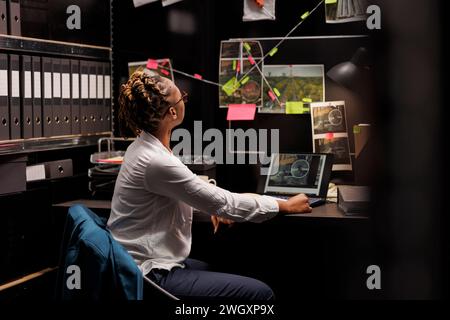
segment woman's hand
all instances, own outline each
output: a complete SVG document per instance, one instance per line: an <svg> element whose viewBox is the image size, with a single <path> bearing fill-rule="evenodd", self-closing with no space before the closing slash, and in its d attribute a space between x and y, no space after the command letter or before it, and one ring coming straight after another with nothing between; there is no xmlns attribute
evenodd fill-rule
<svg viewBox="0 0 450 320"><path fill-rule="evenodd" d="M285 201L281 200L277 200L277 201L279 205L279 212L288 214L291 213L308 213L312 211L312 209L309 204L307 196L303 194L299 194L297 195L292 197Z"/></svg>
<svg viewBox="0 0 450 320"><path fill-rule="evenodd" d="M213 225L214 229L214 234L217 232L220 224L221 223L229 225L231 225L235 222L233 220L227 219L220 217L219 217L215 215L211 215L211 221Z"/></svg>

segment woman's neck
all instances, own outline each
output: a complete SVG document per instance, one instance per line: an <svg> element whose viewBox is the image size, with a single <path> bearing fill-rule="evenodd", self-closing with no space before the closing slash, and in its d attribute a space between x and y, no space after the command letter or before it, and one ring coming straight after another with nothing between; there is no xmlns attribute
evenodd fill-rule
<svg viewBox="0 0 450 320"><path fill-rule="evenodd" d="M172 151L170 147L171 134L171 130L166 128L161 128L156 131L152 134L171 152Z"/></svg>

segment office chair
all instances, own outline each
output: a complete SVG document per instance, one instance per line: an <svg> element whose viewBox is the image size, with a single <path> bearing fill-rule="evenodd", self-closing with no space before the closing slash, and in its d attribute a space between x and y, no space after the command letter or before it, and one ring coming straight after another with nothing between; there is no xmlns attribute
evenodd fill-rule
<svg viewBox="0 0 450 320"><path fill-rule="evenodd" d="M85 300L114 299L143 300L143 281L149 284L159 296L165 299L179 300L143 274L127 251L115 240L106 228L106 220L99 217L89 209L82 205L73 205L69 210L66 222L62 244L56 291L56 298L66 300L78 299ZM73 266L77 266L80 271L79 280L73 271ZM69 286L69 282L74 285Z"/></svg>

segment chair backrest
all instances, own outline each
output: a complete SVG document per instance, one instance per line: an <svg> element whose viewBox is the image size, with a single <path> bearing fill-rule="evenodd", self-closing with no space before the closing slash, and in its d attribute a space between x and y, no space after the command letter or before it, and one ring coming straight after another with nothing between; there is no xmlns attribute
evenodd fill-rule
<svg viewBox="0 0 450 320"><path fill-rule="evenodd" d="M75 205L70 208L66 222L61 251L60 267L58 272L57 291L57 299L122 299L141 300L143 296L143 278L141 272L132 258L128 253L112 236L106 228L106 223L94 213L83 205Z"/></svg>

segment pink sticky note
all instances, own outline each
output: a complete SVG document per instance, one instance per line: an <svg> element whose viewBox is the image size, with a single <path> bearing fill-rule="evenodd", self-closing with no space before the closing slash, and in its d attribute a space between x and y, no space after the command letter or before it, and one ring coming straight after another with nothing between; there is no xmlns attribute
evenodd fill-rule
<svg viewBox="0 0 450 320"><path fill-rule="evenodd" d="M256 105L254 104L229 104L228 107L227 119L228 121L239 120L254 120L256 111Z"/></svg>
<svg viewBox="0 0 450 320"><path fill-rule="evenodd" d="M170 72L164 69L159 70L162 71L160 72L167 76L169 76Z"/></svg>
<svg viewBox="0 0 450 320"><path fill-rule="evenodd" d="M334 134L332 133L326 133L325 135L325 139L330 140L332 140L334 138Z"/></svg>
<svg viewBox="0 0 450 320"><path fill-rule="evenodd" d="M197 79L202 80L202 76L198 74L194 74L194 77Z"/></svg>
<svg viewBox="0 0 450 320"><path fill-rule="evenodd" d="M250 56L249 54L248 59L252 66L253 65L255 64L255 61L251 55Z"/></svg>
<svg viewBox="0 0 450 320"><path fill-rule="evenodd" d="M148 59L146 67L148 68L146 69L157 69L158 67L158 62L154 59Z"/></svg>
<svg viewBox="0 0 450 320"><path fill-rule="evenodd" d="M161 64L161 65L165 66L168 62L168 59L164 59Z"/></svg>
<svg viewBox="0 0 450 320"><path fill-rule="evenodd" d="M273 92L269 90L268 93L268 94L272 101L274 101L276 98Z"/></svg>

